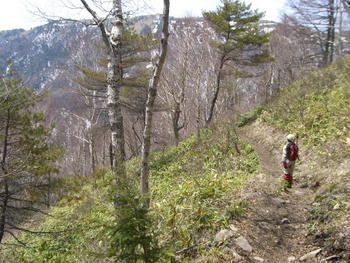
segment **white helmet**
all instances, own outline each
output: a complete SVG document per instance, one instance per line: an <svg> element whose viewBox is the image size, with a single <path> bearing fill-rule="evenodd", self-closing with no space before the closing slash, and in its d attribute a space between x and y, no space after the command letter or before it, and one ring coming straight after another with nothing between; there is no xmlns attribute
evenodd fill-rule
<svg viewBox="0 0 350 263"><path fill-rule="evenodd" d="M296 138L297 137L293 134L288 134L286 137L288 141L290 141L294 142Z"/></svg>

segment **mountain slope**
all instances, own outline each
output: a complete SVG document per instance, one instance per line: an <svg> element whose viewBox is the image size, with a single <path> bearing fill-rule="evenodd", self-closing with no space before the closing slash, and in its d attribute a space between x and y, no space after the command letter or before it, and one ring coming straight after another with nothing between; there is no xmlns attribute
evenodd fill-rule
<svg viewBox="0 0 350 263"><path fill-rule="evenodd" d="M232 218L237 218L246 211L249 204L239 199L232 198L242 186L246 180L256 174L258 166L257 158L252 148L246 143L237 141L231 125L216 125L212 129L202 130L200 140L194 135L165 152L154 153L151 168L152 207L151 212L154 218L153 229L160 239L160 245L173 253L187 247L198 243L212 245L213 234L228 225ZM64 183L66 195L58 204L49 211L50 216L43 217L41 223L33 227L32 223L26 226L37 232L46 233L41 235L28 233L21 234L17 237L28 245L24 248L7 245L0 253L4 262L105 262L109 256L109 252L111 233L114 225L113 206L109 196L110 185L113 178L109 175L102 172L88 177L66 179ZM137 179L134 175L138 173L138 160L134 159L128 163L129 176L136 188L128 188L128 192L137 192ZM185 253L180 253L178 257L184 262L191 262L199 254L206 253L207 245ZM16 240L8 240L8 244L15 244ZM239 154L233 144L239 148ZM137 193L133 198L137 199ZM214 253L216 249L213 245Z"/></svg>
<svg viewBox="0 0 350 263"><path fill-rule="evenodd" d="M201 131L200 137L192 136L171 149L153 153L151 169L152 209L151 208L153 237L157 236L161 247L166 248L162 262L167 262L170 255L175 255L177 262L262 262L283 263L296 261L311 262L326 262L332 258L333 262L345 263L350 261L349 248L350 229L349 206L350 195L349 136L350 57L327 68L316 72L287 88L277 97L254 113L259 120L238 129L238 138L232 120L223 121ZM0 252L2 262L108 262L111 258L110 250L114 228L113 204L108 196L112 177L106 172L98 172L88 177L67 178L63 183L66 196L39 223L33 222L26 226L42 234L27 233L19 235L19 239L26 243L28 247L17 247L16 240L7 239L9 246L5 246ZM301 162L297 163L294 188L286 192L279 186L279 160L286 133L300 133ZM136 186L129 189L134 194L132 199L137 204L138 158L128 161L129 181ZM130 219L131 223L139 223L135 217Z"/></svg>

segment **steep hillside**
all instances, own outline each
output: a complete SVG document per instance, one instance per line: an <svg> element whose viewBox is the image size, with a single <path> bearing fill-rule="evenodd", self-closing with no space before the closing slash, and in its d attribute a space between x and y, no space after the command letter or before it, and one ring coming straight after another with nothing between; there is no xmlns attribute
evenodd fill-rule
<svg viewBox="0 0 350 263"><path fill-rule="evenodd" d="M242 141L238 142L231 125L218 125L211 129L203 130L199 142L195 135L180 143L180 145L164 152L154 153L151 169L152 210L153 224L151 228L159 238L161 246L166 254L178 252L178 257L183 262L190 262L200 255L208 254L208 246L214 255L220 252L214 241L215 233L221 229L229 227L233 218L238 218L249 208L249 203L234 197L247 179L256 175L258 167L257 158L251 146ZM105 262L109 256L110 239L113 226L113 205L109 197L110 175L101 172L88 177L67 179L64 183L67 194L57 206L50 209L49 216L44 216L38 226L29 225L32 230L40 234L25 233L17 236L26 247L20 247L8 245L2 251L2 262ZM131 176L137 173L138 159L128 162L130 181L137 180ZM14 240L8 240L9 244L19 244ZM181 250L193 245L195 249ZM132 188L127 192L138 191Z"/></svg>
<svg viewBox="0 0 350 263"><path fill-rule="evenodd" d="M240 128L236 129L233 120L220 122L181 142L178 146L153 153L151 168L152 205L149 217L145 217L144 210L140 206L138 193L138 158L128 162L128 182L134 186L126 189L130 196L128 202L136 208L125 215L123 223L129 230L118 236L114 230L113 204L110 198L110 185L112 178L108 173L101 171L87 177L68 178L63 181L65 197L42 218L36 218L22 228L30 228L32 232L18 233L17 240L8 237L7 244L0 252L0 262L111 262L113 257L109 248L116 244L129 244L142 237L146 228L151 234L146 237L159 241L154 246L160 249L162 257L156 262L169 262L171 256L174 262L267 262L271 263L302 262L332 262L345 263L350 261L349 247L350 231L349 227L350 173L349 159L350 147L350 100L350 57L327 68L316 72L287 88L260 109L242 117L239 123ZM297 163L294 187L287 191L281 187L279 177L281 171L279 165L281 149L285 141L285 133L300 133L301 161ZM136 263L140 251L136 250L134 254Z"/></svg>

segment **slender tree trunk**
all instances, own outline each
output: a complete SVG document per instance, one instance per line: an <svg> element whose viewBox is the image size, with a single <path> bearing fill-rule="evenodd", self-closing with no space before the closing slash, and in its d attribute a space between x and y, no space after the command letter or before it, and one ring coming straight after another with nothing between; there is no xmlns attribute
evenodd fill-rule
<svg viewBox="0 0 350 263"><path fill-rule="evenodd" d="M91 139L89 145L90 156L91 160L90 159L91 163L91 172L94 172L96 168L96 157L95 150L94 139Z"/></svg>
<svg viewBox="0 0 350 263"><path fill-rule="evenodd" d="M136 128L135 124L136 125L139 120L139 118L137 118L135 122L133 122L132 126L132 130L134 134L135 139L134 142L135 140L134 146L135 144L135 154L138 155L140 154L140 149L139 145L142 144L142 140L137 132Z"/></svg>
<svg viewBox="0 0 350 263"><path fill-rule="evenodd" d="M6 217L9 198L10 197L9 190L7 174L6 163L7 153L8 147L9 125L10 127L10 111L8 108L7 112L7 116L5 129L3 145L3 152L1 162L1 168L4 178L4 190L2 203L1 207L0 222L0 244L1 244L5 233Z"/></svg>
<svg viewBox="0 0 350 263"><path fill-rule="evenodd" d="M334 59L335 47L335 35L336 17L336 5L335 0L329 0L330 4L330 36L330 54L329 63L332 63Z"/></svg>
<svg viewBox="0 0 350 263"><path fill-rule="evenodd" d="M48 183L47 198L47 207L50 208L51 204L51 186L52 188L51 181L51 173L49 173L48 176Z"/></svg>
<svg viewBox="0 0 350 263"><path fill-rule="evenodd" d="M105 166L106 152L106 137L104 132L103 134L103 139L102 154L102 166Z"/></svg>
<svg viewBox="0 0 350 263"><path fill-rule="evenodd" d="M178 145L180 138L179 132L183 127L184 126L180 126L179 121L181 113L180 104L181 103L176 103L174 113L173 111L172 118L173 127L174 137L176 145Z"/></svg>
<svg viewBox="0 0 350 263"><path fill-rule="evenodd" d="M337 56L340 57L342 56L343 52L343 38L342 40L343 34L343 28L344 18L343 20L344 12L344 8L342 2L342 0L339 0L338 4L337 4L340 10L339 11L339 28L337 48Z"/></svg>
<svg viewBox="0 0 350 263"><path fill-rule="evenodd" d="M86 143L84 140L83 145L83 154L84 158L83 160L82 175L86 176L84 175L86 175L87 167L87 156L86 147Z"/></svg>
<svg viewBox="0 0 350 263"><path fill-rule="evenodd" d="M326 37L325 50L324 54L323 61L324 66L328 65L333 62L334 51L335 31L335 25L336 21L335 12L335 0L328 0L328 18L327 33Z"/></svg>
<svg viewBox="0 0 350 263"><path fill-rule="evenodd" d="M207 127L212 120L214 111L220 90L221 81L222 75L222 71L224 64L225 59L225 55L224 54L221 56L219 68L216 80L216 85L213 99L210 106L209 115L206 121L206 125Z"/></svg>
<svg viewBox="0 0 350 263"><path fill-rule="evenodd" d="M7 209L8 205L9 195L8 180L5 178L4 181L4 195L2 204L1 208L0 227L0 244L1 244L5 233L6 217ZM6 177L6 172L4 172L4 174Z"/></svg>
<svg viewBox="0 0 350 263"><path fill-rule="evenodd" d="M113 156L112 145L113 144L109 143L109 149L108 147L109 151L109 154L110 166L113 171L113 161L114 157Z"/></svg>
<svg viewBox="0 0 350 263"><path fill-rule="evenodd" d="M141 157L141 193L145 195L149 193L149 158L152 126L152 122L154 102L157 94L157 87L162 69L165 59L167 51L168 38L169 34L168 30L169 18L169 0L164 0L163 21L163 27L162 32L161 47L159 59L156 63L153 68L153 76L149 82L148 91L148 96L146 104L145 117L145 125L143 135L143 139Z"/></svg>
<svg viewBox="0 0 350 263"><path fill-rule="evenodd" d="M200 143L201 137L200 131L201 127L201 110L200 103L201 103L198 94L197 97L197 108L196 125L197 142L198 145Z"/></svg>

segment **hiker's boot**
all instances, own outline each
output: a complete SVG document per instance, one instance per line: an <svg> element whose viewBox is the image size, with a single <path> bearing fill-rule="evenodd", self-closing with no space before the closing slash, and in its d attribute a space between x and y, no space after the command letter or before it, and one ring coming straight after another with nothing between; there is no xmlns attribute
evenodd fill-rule
<svg viewBox="0 0 350 263"><path fill-rule="evenodd" d="M284 174L283 173L282 178L286 183L286 187L289 188L291 188L293 181L292 175L291 177L289 174Z"/></svg>

